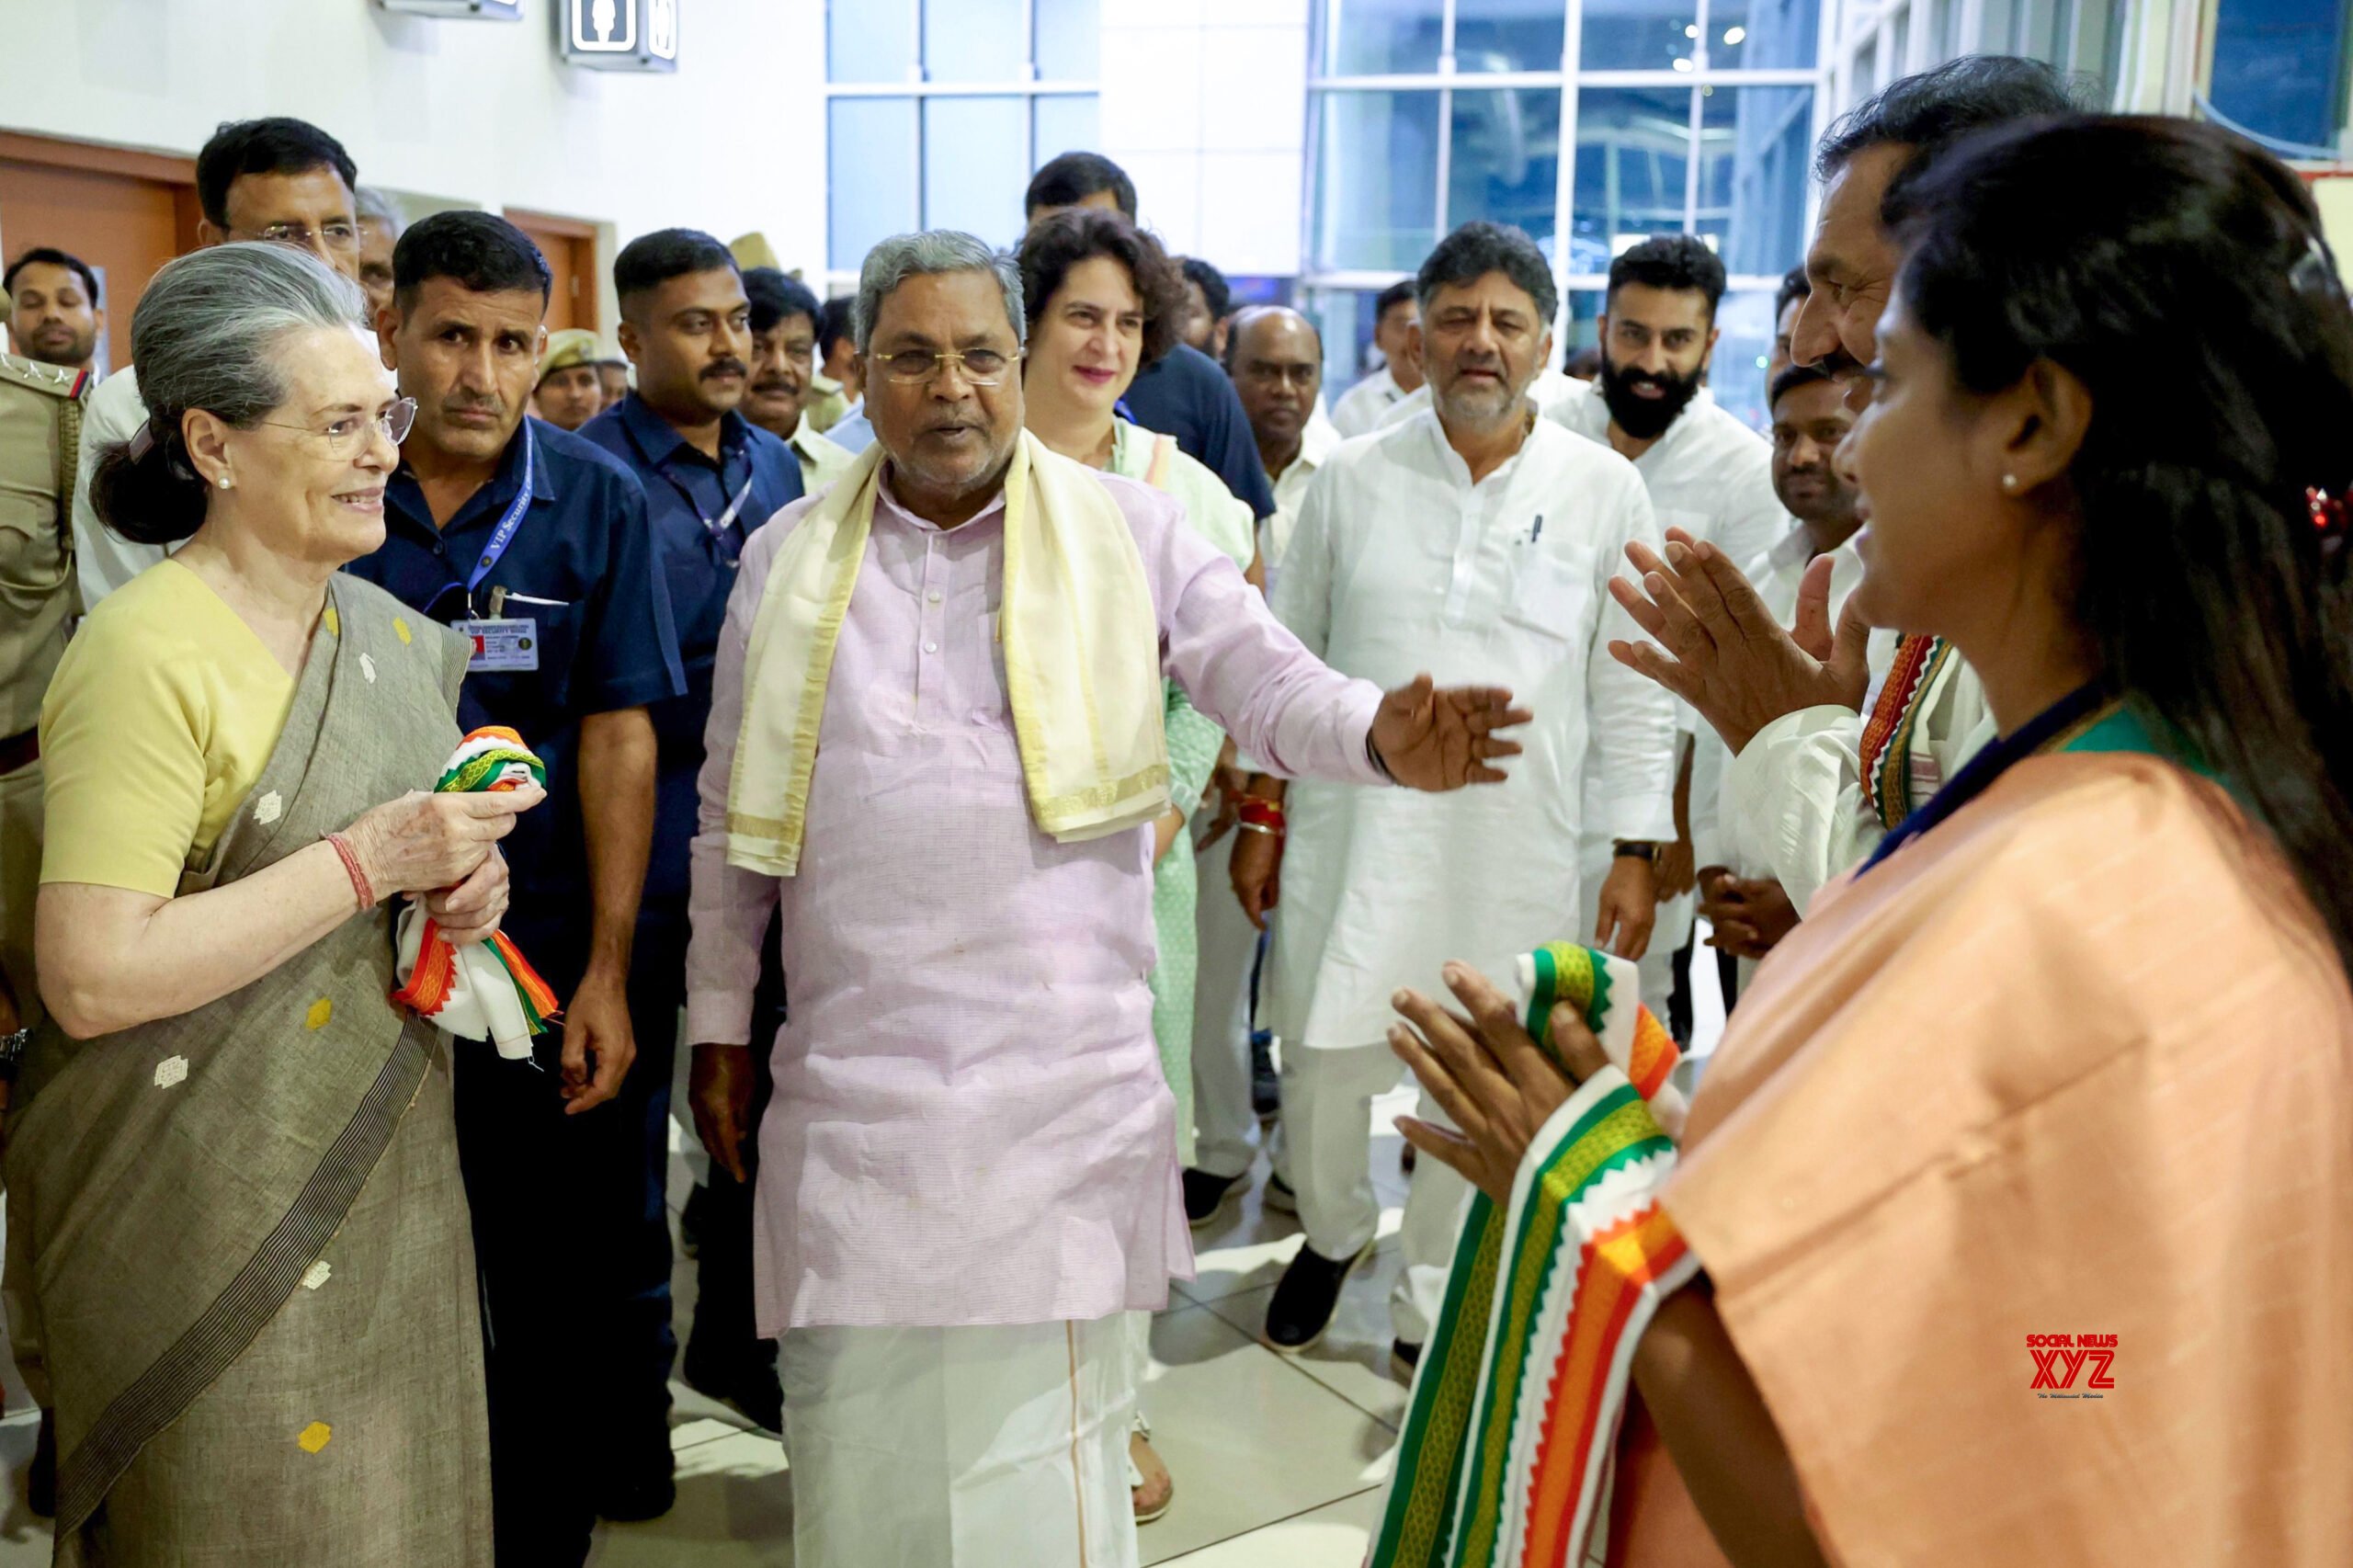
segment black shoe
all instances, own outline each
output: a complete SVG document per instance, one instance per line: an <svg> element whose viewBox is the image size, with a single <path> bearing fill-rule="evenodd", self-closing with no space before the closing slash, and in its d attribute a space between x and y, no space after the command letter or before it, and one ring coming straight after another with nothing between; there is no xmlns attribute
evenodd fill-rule
<svg viewBox="0 0 2353 1568"><path fill-rule="evenodd" d="M1245 1186L1244 1176L1220 1176L1197 1168L1186 1168L1182 1174L1185 1208L1189 1225L1196 1230L1212 1223L1239 1196Z"/></svg>
<svg viewBox="0 0 2353 1568"><path fill-rule="evenodd" d="M680 1212L679 1221L680 1249L688 1259L699 1258L707 1216L710 1190L708 1184L697 1184L691 1190Z"/></svg>
<svg viewBox="0 0 2353 1568"><path fill-rule="evenodd" d="M1265 1208L1273 1211L1292 1215L1298 1214L1298 1202L1295 1189L1279 1176L1270 1173L1262 1202Z"/></svg>
<svg viewBox="0 0 2353 1568"><path fill-rule="evenodd" d="M1312 1347L1327 1332L1345 1282L1371 1255L1374 1244L1369 1242L1358 1253L1346 1259L1328 1258L1304 1244L1288 1267L1268 1304L1264 1333L1266 1343L1278 1351L1293 1355Z"/></svg>
<svg viewBox="0 0 2353 1568"><path fill-rule="evenodd" d="M1262 1123L1273 1120L1279 1111L1279 1078L1271 1059L1271 1036L1261 1031L1253 1034L1251 1041L1252 1080L1252 1095L1254 1112Z"/></svg>
<svg viewBox="0 0 2353 1568"><path fill-rule="evenodd" d="M765 1431L781 1435L782 1401L772 1341L757 1341L750 1350L731 1355L708 1354L691 1339L682 1358L681 1377L688 1387L730 1407Z"/></svg>
<svg viewBox="0 0 2353 1568"><path fill-rule="evenodd" d="M28 1506L32 1514L43 1518L54 1518L56 1507L57 1462L54 1411L43 1409L40 1415L36 1449L28 1474Z"/></svg>
<svg viewBox="0 0 2353 1568"><path fill-rule="evenodd" d="M1392 1342L1391 1366L1392 1373L1398 1381L1410 1386L1416 1372L1423 1349L1423 1346L1399 1338Z"/></svg>
<svg viewBox="0 0 2353 1568"><path fill-rule="evenodd" d="M665 1446L658 1461L649 1460L638 1474L608 1483L599 1492L597 1511L601 1519L620 1523L645 1522L664 1517L676 1506L675 1459Z"/></svg>

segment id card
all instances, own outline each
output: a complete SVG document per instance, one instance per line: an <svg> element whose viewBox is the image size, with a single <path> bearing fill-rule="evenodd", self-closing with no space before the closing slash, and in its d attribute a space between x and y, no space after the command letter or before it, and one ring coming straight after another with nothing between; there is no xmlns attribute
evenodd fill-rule
<svg viewBox="0 0 2353 1568"><path fill-rule="evenodd" d="M469 673L536 671L540 667L536 619L503 618L462 620L455 628L472 641Z"/></svg>

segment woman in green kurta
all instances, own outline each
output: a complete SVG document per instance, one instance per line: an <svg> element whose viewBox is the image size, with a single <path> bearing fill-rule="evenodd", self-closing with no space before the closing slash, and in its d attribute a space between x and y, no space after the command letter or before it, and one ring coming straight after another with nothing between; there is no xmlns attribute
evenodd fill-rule
<svg viewBox="0 0 2353 1568"><path fill-rule="evenodd" d="M130 446L103 455L93 485L99 514L126 538L185 546L101 604L66 653L43 707L47 829L35 940L50 1024L28 1051L6 1142L10 1325L20 1361L58 1417L57 1562L205 1568L259 1563L488 1564L489 1504L482 1352L466 1204L457 1168L446 1038L392 1006L392 897L418 893L453 942L476 941L497 927L507 881L494 843L540 795L426 795L453 744L463 642L336 569L382 542L382 490L411 416L362 332L358 288L291 246L239 244L197 252L156 275L131 329L149 422Z"/></svg>
<svg viewBox="0 0 2353 1568"><path fill-rule="evenodd" d="M1178 449L1171 437L1144 430L1118 415L1118 405L1137 373L1173 348L1186 301L1180 274L1155 240L1114 213L1077 207L1042 220L1026 235L1019 255L1029 333L1023 384L1026 423L1033 434L1063 456L1160 490L1180 502L1188 523L1256 579L1254 518L1214 473ZM1184 825L1202 801L1225 739L1222 729L1193 708L1173 682L1165 685L1165 725L1173 809L1155 827L1154 906L1159 958L1152 977L1154 1035L1167 1085L1175 1098L1179 1163L1189 1166L1195 1151L1190 1058L1196 971L1196 869ZM1160 1517L1174 1491L1141 1434L1136 1444L1138 1522Z"/></svg>

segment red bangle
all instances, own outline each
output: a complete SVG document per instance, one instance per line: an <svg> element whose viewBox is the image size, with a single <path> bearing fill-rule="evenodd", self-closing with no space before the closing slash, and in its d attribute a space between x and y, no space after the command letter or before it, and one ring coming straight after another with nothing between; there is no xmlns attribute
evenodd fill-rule
<svg viewBox="0 0 2353 1568"><path fill-rule="evenodd" d="M334 847L341 860L351 882L361 912L372 909L379 901L358 862L357 856L341 833L331 833L324 835L324 841Z"/></svg>
<svg viewBox="0 0 2353 1568"><path fill-rule="evenodd" d="M1280 804L1262 798L1250 797L1243 800L1237 809L1238 821L1264 828L1280 834L1286 826L1284 809Z"/></svg>

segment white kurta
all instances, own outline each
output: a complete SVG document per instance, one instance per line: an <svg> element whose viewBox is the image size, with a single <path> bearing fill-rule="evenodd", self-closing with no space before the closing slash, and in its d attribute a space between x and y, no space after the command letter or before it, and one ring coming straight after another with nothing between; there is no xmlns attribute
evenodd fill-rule
<svg viewBox="0 0 2353 1568"><path fill-rule="evenodd" d="M1347 438L1329 420L1312 416L1302 430L1300 451L1289 466L1271 481L1277 510L1259 524L1260 551L1270 585L1287 550L1308 485L1329 454Z"/></svg>
<svg viewBox="0 0 2353 1568"><path fill-rule="evenodd" d="M1388 410L1407 395L1399 386L1386 364L1353 385L1330 409L1330 423L1346 439L1370 432Z"/></svg>
<svg viewBox="0 0 2353 1568"><path fill-rule="evenodd" d="M1603 829L1616 837L1670 837L1675 719L1665 692L1608 657L1607 640L1639 634L1604 586L1621 568L1627 541L1659 538L1640 478L1621 457L1540 419L1513 460L1475 485L1431 413L1372 437L1342 445L1310 486L1272 603L1278 617L1335 668L1392 688L1427 670L1440 685L1502 684L1532 713L1507 782L1438 795L1294 784L1268 989L1268 1026L1290 1045L1355 1049L1381 1041L1400 984L1444 995L1438 966L1458 957L1500 975L1517 953L1543 941L1583 936L1587 919L1577 859L1588 750L1595 759Z"/></svg>
<svg viewBox="0 0 2353 1568"><path fill-rule="evenodd" d="M178 548L130 542L104 526L89 498L90 481L101 454L111 447L129 442L147 417L133 367L127 367L102 381L85 399L72 517L78 581L85 614L104 597Z"/></svg>

